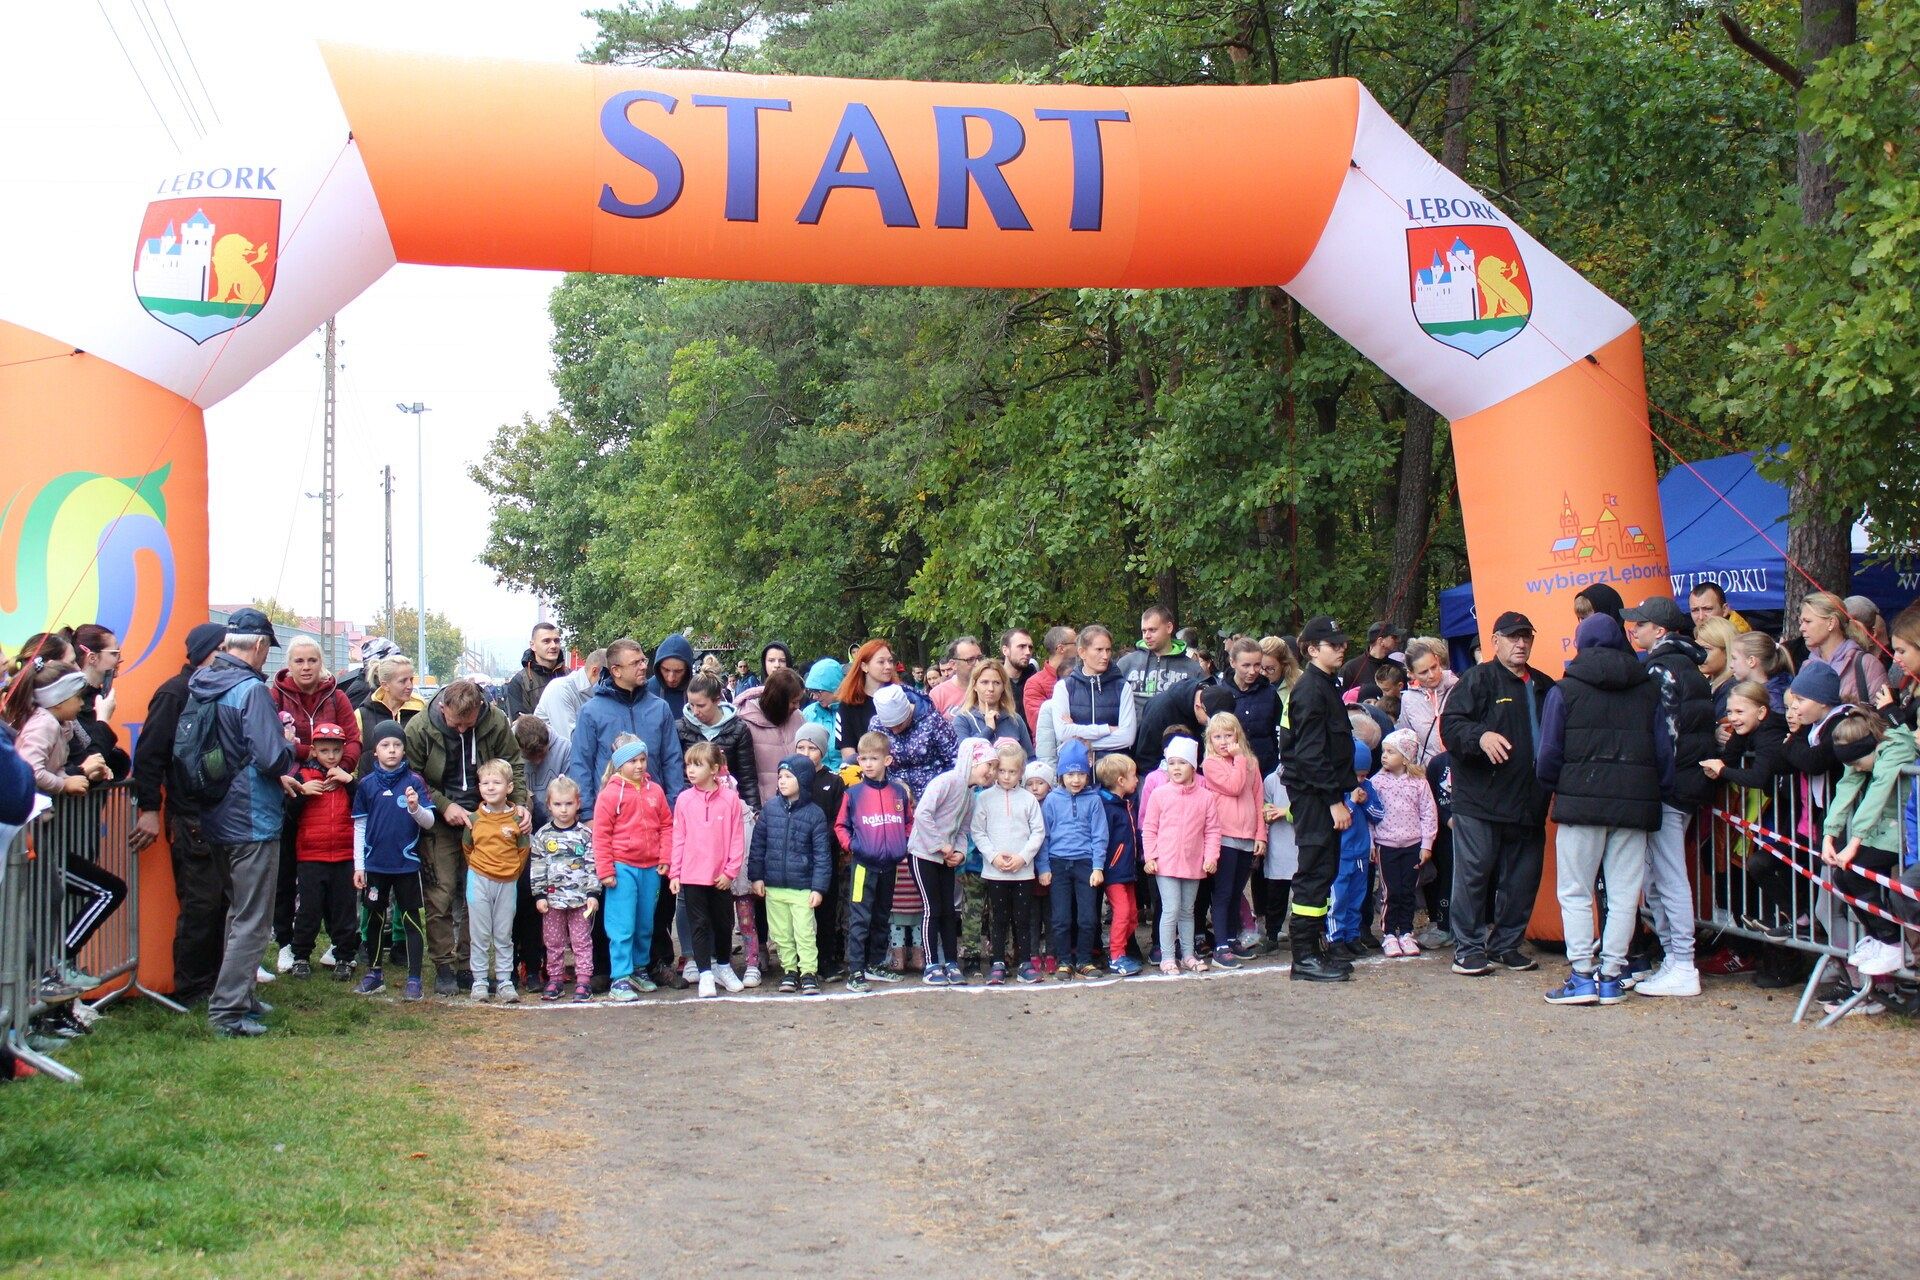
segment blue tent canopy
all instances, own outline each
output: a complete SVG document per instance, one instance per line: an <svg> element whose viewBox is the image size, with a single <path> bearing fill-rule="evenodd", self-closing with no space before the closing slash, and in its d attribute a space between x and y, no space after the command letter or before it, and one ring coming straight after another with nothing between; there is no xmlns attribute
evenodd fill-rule
<svg viewBox="0 0 1920 1280"><path fill-rule="evenodd" d="M1658 485L1668 543L1672 593L1684 610L1690 590L1704 580L1719 583L1736 611L1783 611L1788 572L1782 553L1788 534L1788 494L1785 487L1760 475L1754 454L1739 453L1675 468ZM1867 567L1860 532L1856 527L1852 593L1868 596L1887 614L1895 613L1920 595L1920 568ZM1448 637L1471 636L1479 631L1471 583L1441 591L1439 598L1440 634Z"/></svg>

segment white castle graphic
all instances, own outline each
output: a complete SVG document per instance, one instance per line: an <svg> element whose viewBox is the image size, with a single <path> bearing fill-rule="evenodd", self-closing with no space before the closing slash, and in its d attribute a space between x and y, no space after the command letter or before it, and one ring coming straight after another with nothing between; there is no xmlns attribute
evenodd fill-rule
<svg viewBox="0 0 1920 1280"><path fill-rule="evenodd" d="M1481 320L1475 251L1460 238L1456 239L1444 256L1436 249L1431 266L1416 272L1413 305L1416 319L1421 325Z"/></svg>
<svg viewBox="0 0 1920 1280"><path fill-rule="evenodd" d="M183 300L201 302L207 300L214 225L202 211L197 211L181 225L178 234L171 220L161 236L144 241L135 279L136 294L142 298Z"/></svg>

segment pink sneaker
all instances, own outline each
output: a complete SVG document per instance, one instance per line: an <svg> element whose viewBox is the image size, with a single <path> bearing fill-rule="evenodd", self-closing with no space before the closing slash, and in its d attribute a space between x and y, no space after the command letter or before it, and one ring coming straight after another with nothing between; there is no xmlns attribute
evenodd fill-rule
<svg viewBox="0 0 1920 1280"><path fill-rule="evenodd" d="M1384 936L1382 943L1382 948L1386 957L1393 958L1400 958L1403 954L1401 937L1390 933Z"/></svg>
<svg viewBox="0 0 1920 1280"><path fill-rule="evenodd" d="M1164 959L1159 967L1160 973L1165 976L1178 976L1180 969L1178 963L1171 959Z"/></svg>
<svg viewBox="0 0 1920 1280"><path fill-rule="evenodd" d="M1404 932L1398 939L1402 956L1408 958L1419 957L1422 951L1413 934Z"/></svg>

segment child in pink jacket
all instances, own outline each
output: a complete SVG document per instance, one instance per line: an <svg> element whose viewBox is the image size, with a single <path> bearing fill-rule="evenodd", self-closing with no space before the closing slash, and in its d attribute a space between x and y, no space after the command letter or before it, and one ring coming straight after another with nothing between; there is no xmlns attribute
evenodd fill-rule
<svg viewBox="0 0 1920 1280"><path fill-rule="evenodd" d="M734 913L731 885L741 872L746 846L744 806L735 789L720 784L725 759L718 745L702 741L687 747L683 760L688 786L675 800L669 887L686 903L691 928L692 960L699 970L699 996L714 997L717 982L731 992L740 992L744 985L730 964Z"/></svg>
<svg viewBox="0 0 1920 1280"><path fill-rule="evenodd" d="M1251 957L1251 952L1236 953L1233 946L1241 924L1241 907L1254 866L1265 861L1266 827L1261 820L1262 781L1258 762L1240 720L1230 711L1212 715L1206 727L1206 744L1201 773L1202 785L1214 794L1221 828L1219 866L1212 885L1213 965L1230 969L1239 967L1240 959Z"/></svg>
<svg viewBox="0 0 1920 1280"><path fill-rule="evenodd" d="M1189 972L1204 972L1208 965L1194 953L1194 912L1200 880L1216 870L1220 855L1221 828L1214 795L1198 781L1198 742L1178 737L1166 743L1165 765L1169 779L1154 791L1142 820L1143 870L1155 876L1160 902L1158 929L1162 974L1177 975L1183 966ZM1177 960L1176 938L1185 955L1184 966Z"/></svg>
<svg viewBox="0 0 1920 1280"><path fill-rule="evenodd" d="M1377 858L1386 891L1383 949L1388 958L1417 957L1422 953L1412 933L1419 871L1431 860L1439 826L1438 808L1418 758L1418 740L1411 731L1402 729L1387 735L1382 744L1382 770L1371 779L1385 814L1373 830Z"/></svg>

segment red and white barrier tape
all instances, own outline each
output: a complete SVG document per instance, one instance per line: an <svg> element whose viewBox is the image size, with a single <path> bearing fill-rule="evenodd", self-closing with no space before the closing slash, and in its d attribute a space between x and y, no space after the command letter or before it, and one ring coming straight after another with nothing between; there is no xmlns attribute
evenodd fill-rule
<svg viewBox="0 0 1920 1280"><path fill-rule="evenodd" d="M1879 917L1903 928L1920 930L1920 926L1908 923L1876 904L1868 902L1847 893L1772 845L1778 843L1819 857L1818 852L1789 838L1755 823L1735 817L1723 810L1715 809L1712 814L1755 839L1757 846L1783 863L1794 872L1851 906ZM1906 886L1865 868L1849 867L1854 873L1873 882L1892 889L1907 897L1920 900L1920 895Z"/></svg>

